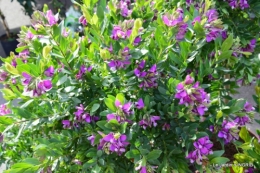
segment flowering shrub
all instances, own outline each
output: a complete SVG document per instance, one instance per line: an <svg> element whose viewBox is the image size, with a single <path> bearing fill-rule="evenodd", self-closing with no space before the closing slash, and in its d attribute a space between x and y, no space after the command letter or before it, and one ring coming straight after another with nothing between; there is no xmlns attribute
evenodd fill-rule
<svg viewBox="0 0 260 173"><path fill-rule="evenodd" d="M16 56L12 53L5 59L0 71L0 80L4 85L2 92L7 103L0 106L1 142L1 162L8 166L6 173L21 172L109 172L113 173L132 172L150 173L155 172L191 172L197 170L211 172L222 171L213 164L238 163L251 163L237 171L259 169L260 144L250 136L244 125L254 120L254 110L259 110L243 99L236 99L232 97L239 85L253 83L259 80L260 68L258 37L259 31L258 19L260 3L253 1L192 1L175 1L117 0L109 1L83 0L83 4L74 2L81 8L83 15L78 19L84 29L84 35L74 34L64 27L64 23L45 6L43 12L35 11L32 18L32 27L22 27ZM224 157L225 147L231 144L243 149L244 153L234 153L234 158ZM259 85L255 88L258 94L255 98L259 100ZM18 105L12 103L18 99ZM219 144L223 149L216 149ZM256 146L250 150L250 145Z"/></svg>

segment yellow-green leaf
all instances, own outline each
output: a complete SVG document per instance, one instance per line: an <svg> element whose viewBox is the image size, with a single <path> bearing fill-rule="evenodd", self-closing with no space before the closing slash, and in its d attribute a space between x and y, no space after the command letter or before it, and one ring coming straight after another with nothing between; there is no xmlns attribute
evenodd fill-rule
<svg viewBox="0 0 260 173"><path fill-rule="evenodd" d="M42 55L43 53L43 58L46 59L48 58L49 54L52 49L52 47L48 45L44 47L43 50Z"/></svg>
<svg viewBox="0 0 260 173"><path fill-rule="evenodd" d="M9 63L5 62L5 67L7 71L13 74L18 75L19 73L17 69L11 65Z"/></svg>

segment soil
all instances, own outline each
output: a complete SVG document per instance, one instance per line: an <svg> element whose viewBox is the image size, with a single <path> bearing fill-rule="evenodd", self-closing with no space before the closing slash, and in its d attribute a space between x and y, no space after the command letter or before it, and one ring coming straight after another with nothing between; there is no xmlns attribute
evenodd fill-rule
<svg viewBox="0 0 260 173"><path fill-rule="evenodd" d="M4 41L11 40L18 39L18 38L17 34L13 33L10 33L10 37L6 37L8 36L5 34L1 36L0 37L0 41Z"/></svg>
<svg viewBox="0 0 260 173"><path fill-rule="evenodd" d="M242 149L238 148L236 148L236 147L233 143L229 143L229 144L224 145L224 149L225 151L223 155L220 157L225 157L231 160L227 163L233 163L234 159L235 161L234 155L238 153L238 152L242 152ZM220 142L215 139L212 139L213 145L213 146L212 150L214 151L218 150L222 150L222 147ZM240 138L239 141L243 142Z"/></svg>

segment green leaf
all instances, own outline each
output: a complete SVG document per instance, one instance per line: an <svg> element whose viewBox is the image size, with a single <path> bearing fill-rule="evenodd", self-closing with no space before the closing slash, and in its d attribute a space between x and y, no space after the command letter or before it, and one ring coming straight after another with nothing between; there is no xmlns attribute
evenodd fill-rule
<svg viewBox="0 0 260 173"><path fill-rule="evenodd" d="M196 38L199 38L197 39L205 37L205 33L203 28L199 22L195 22L194 26L194 30L196 34Z"/></svg>
<svg viewBox="0 0 260 173"><path fill-rule="evenodd" d="M83 170L87 168L95 165L97 160L95 159L97 158L94 158L86 162L83 166Z"/></svg>
<svg viewBox="0 0 260 173"><path fill-rule="evenodd" d="M218 151L214 151L213 154L207 156L209 160L212 160L214 158L219 157L223 155L225 151L223 150L216 150Z"/></svg>
<svg viewBox="0 0 260 173"><path fill-rule="evenodd" d="M151 96L147 95L145 97L144 104L145 102L145 107L148 108L149 108L150 104L150 97Z"/></svg>
<svg viewBox="0 0 260 173"><path fill-rule="evenodd" d="M147 156L146 158L149 162L149 160L154 160L160 157L160 156L162 152L161 150L155 150L151 151Z"/></svg>
<svg viewBox="0 0 260 173"><path fill-rule="evenodd" d="M11 65L7 62L5 62L5 67L7 71L15 75L18 75L19 74L18 70Z"/></svg>
<svg viewBox="0 0 260 173"><path fill-rule="evenodd" d="M27 158L23 160L23 162L28 163L32 165L38 165L42 163L37 159L33 158Z"/></svg>
<svg viewBox="0 0 260 173"><path fill-rule="evenodd" d="M97 111L95 110L98 110L100 106L100 104L96 103L92 106L91 111L93 113Z"/></svg>
<svg viewBox="0 0 260 173"><path fill-rule="evenodd" d="M0 116L0 124L9 125L11 125L14 121L12 118L5 116Z"/></svg>
<svg viewBox="0 0 260 173"><path fill-rule="evenodd" d="M221 47L221 51L224 52L228 51L232 46L233 44L233 36L231 33L228 38L224 41Z"/></svg>
<svg viewBox="0 0 260 173"><path fill-rule="evenodd" d="M216 157L211 160L210 161L211 164L224 164L228 162L229 161L231 161L227 158L223 157Z"/></svg>
<svg viewBox="0 0 260 173"><path fill-rule="evenodd" d="M21 116L23 118L27 119L36 118L36 116L32 114L28 111L24 109L19 108L15 107L17 108L13 108L13 110L17 116L18 115Z"/></svg>
<svg viewBox="0 0 260 173"><path fill-rule="evenodd" d="M217 120L221 118L223 115L223 113L220 109L217 113L216 118Z"/></svg>
<svg viewBox="0 0 260 173"><path fill-rule="evenodd" d="M116 95L116 100L119 100L121 104L124 104L125 103L125 99L124 94L120 93Z"/></svg>
<svg viewBox="0 0 260 173"><path fill-rule="evenodd" d="M248 132L245 126L243 127L242 127L239 133L240 138L244 140L246 142L250 142L251 140L250 134Z"/></svg>
<svg viewBox="0 0 260 173"><path fill-rule="evenodd" d="M112 111L116 111L116 107L114 102L115 101L109 98L105 98L104 101L107 107Z"/></svg>
<svg viewBox="0 0 260 173"><path fill-rule="evenodd" d="M3 95L6 100L12 100L16 98L16 94L14 93L13 92L13 91L7 88L4 88L0 91L2 91Z"/></svg>
<svg viewBox="0 0 260 173"><path fill-rule="evenodd" d="M68 93L74 90L75 88L75 86L69 86L65 88L64 91Z"/></svg>
<svg viewBox="0 0 260 173"><path fill-rule="evenodd" d="M23 108L21 109L25 108L31 104L34 100L35 99L31 99L26 102L21 106L19 107L21 108Z"/></svg>
<svg viewBox="0 0 260 173"><path fill-rule="evenodd" d="M132 32L129 39L131 44L132 44L134 40L138 35L139 30L142 26L142 20L139 18L135 20L133 30L132 28Z"/></svg>
<svg viewBox="0 0 260 173"><path fill-rule="evenodd" d="M47 45L47 46L44 47L43 50L42 54L44 59L47 59L50 55L51 49L52 51L52 46Z"/></svg>
<svg viewBox="0 0 260 173"><path fill-rule="evenodd" d="M56 85L59 86L63 84L63 83L67 81L67 76L66 75L62 77L57 81Z"/></svg>
<svg viewBox="0 0 260 173"><path fill-rule="evenodd" d="M137 160L140 159L140 155L141 156L139 151L136 149L132 149L126 153L125 156L125 157L129 159L133 158Z"/></svg>

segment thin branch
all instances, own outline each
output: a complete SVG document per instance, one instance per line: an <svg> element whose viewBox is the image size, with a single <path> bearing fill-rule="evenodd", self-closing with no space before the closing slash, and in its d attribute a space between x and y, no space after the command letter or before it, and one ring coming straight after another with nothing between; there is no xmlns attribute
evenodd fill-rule
<svg viewBox="0 0 260 173"><path fill-rule="evenodd" d="M10 31L7 24L5 20L5 17L0 8L0 17L2 20L2 22L6 31L6 34L9 39L10 37Z"/></svg>

